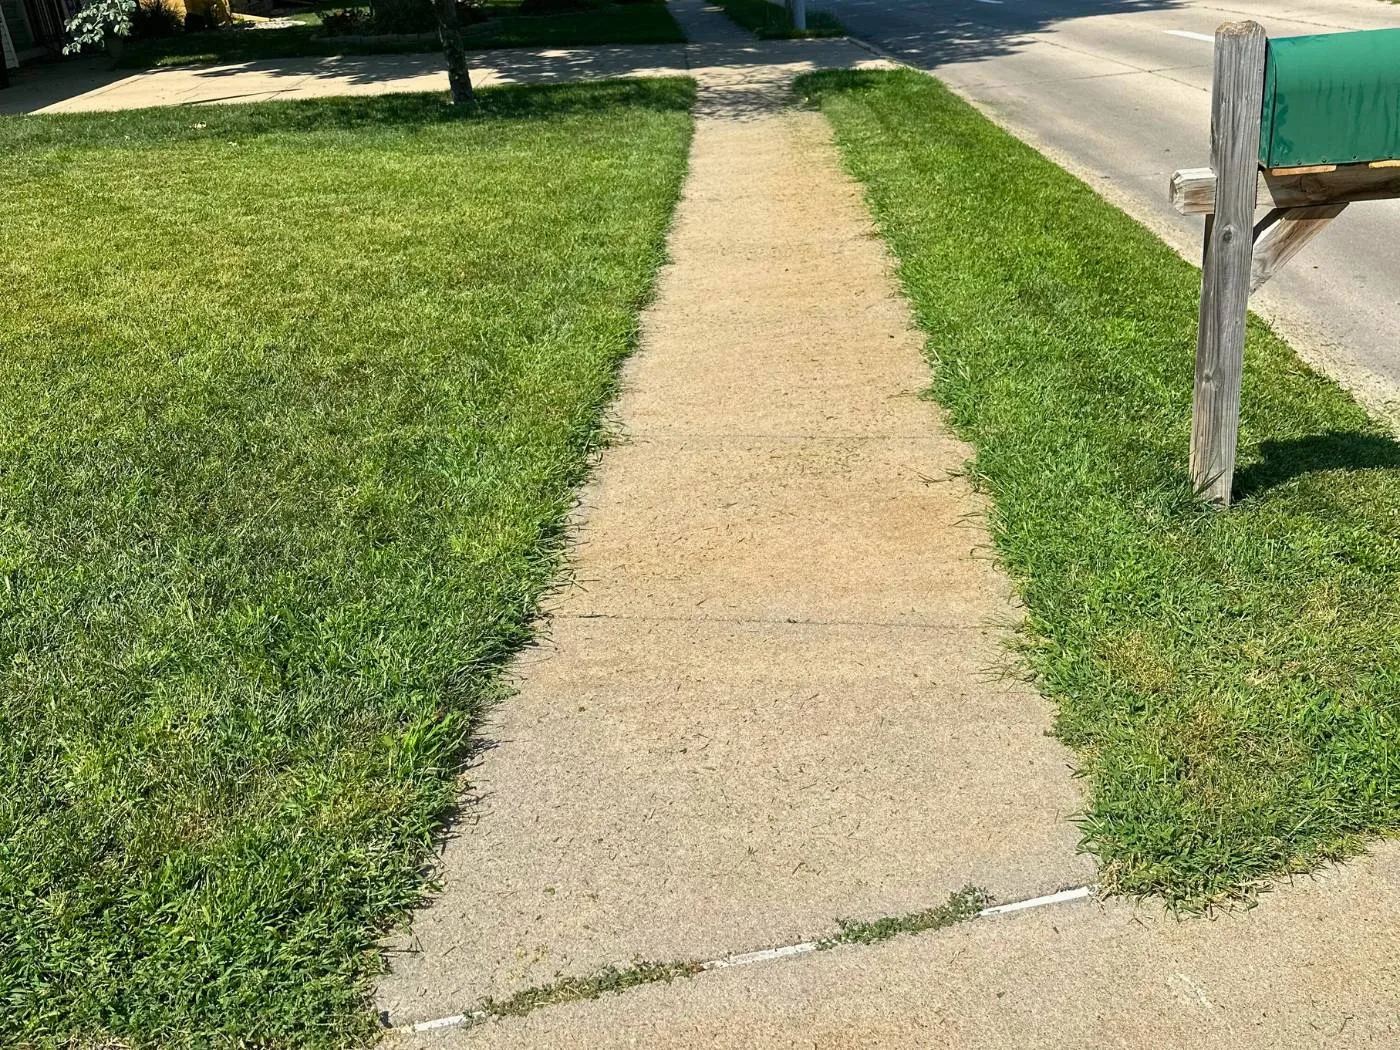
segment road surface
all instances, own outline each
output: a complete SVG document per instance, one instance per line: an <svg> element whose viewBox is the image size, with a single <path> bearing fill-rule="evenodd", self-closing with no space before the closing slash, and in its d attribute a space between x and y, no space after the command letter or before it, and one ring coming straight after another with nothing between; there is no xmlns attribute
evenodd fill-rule
<svg viewBox="0 0 1400 1050"><path fill-rule="evenodd" d="M1209 97L1214 27L1224 22L1249 18L1261 22L1272 37L1400 26L1400 6L1377 0L1224 0L1219 4L1175 0L820 0L837 13L852 34L913 65L931 71L1002 124L1053 157L1193 259L1199 259L1202 219L1178 216L1165 201L1171 171L1209 163ZM1400 414L1400 200L1353 205L1252 301L1299 350L1395 420Z"/></svg>

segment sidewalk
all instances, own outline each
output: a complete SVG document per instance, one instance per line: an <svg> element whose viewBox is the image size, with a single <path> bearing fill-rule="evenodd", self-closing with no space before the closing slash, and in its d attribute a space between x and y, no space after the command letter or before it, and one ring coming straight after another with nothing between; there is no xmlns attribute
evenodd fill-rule
<svg viewBox="0 0 1400 1050"><path fill-rule="evenodd" d="M395 1025L432 1021L478 1001L635 960L690 960L789 943L832 931L840 918L872 918L924 909L971 882L1006 900L1035 896L1093 880L1069 817L1080 805L1063 748L1044 734L1051 712L1035 691L995 672L1006 659L1001 626L1015 619L1008 588L991 564L973 493L958 472L967 455L918 394L929 383L918 336L852 183L838 171L824 119L783 109L794 67L695 67L701 95L690 169L656 303L643 317L642 348L626 372L619 412L625 443L608 452L584 497L571 585L552 606L548 643L521 660L519 690L484 731L494 743L471 778L482 801L446 852L443 896L414 920L414 951L396 956L380 1002ZM679 6L723 49L749 46L723 19Z"/></svg>
<svg viewBox="0 0 1400 1050"><path fill-rule="evenodd" d="M391 1039L390 1047L510 1050L697 1050L916 1050L1362 1050L1391 1050L1400 1044L1400 895L1393 849L1271 893L1250 913L1175 921L1154 904L1077 902L966 923L946 930L869 946L852 946L642 987L617 995L543 1009L520 1018Z"/></svg>
<svg viewBox="0 0 1400 1050"><path fill-rule="evenodd" d="M28 95L23 84L0 94L0 106L9 112L65 113L207 103L253 102L448 90L448 83L441 53L291 58L222 65L195 65L138 72L52 102L56 85L40 81ZM475 87L517 83L543 83L628 76L686 75L686 45L552 50L505 49L480 52L468 56ZM64 70L50 71L56 79Z"/></svg>
<svg viewBox="0 0 1400 1050"><path fill-rule="evenodd" d="M448 90L448 82L440 53L292 58L222 65L195 65L124 74L107 70L101 60L26 69L25 78L0 94L0 113L65 113L213 103L230 103ZM766 43L699 26L689 44L614 46L561 49L493 49L468 55L474 85L480 88L511 84L541 84L625 77L684 76L697 69L728 70L731 77L784 65L788 77L810 70L854 65L871 58L869 53L845 40L804 40Z"/></svg>

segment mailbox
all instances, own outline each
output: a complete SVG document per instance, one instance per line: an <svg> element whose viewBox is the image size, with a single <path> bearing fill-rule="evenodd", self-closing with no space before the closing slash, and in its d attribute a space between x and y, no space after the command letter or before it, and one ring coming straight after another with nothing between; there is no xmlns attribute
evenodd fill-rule
<svg viewBox="0 0 1400 1050"><path fill-rule="evenodd" d="M1181 213L1206 215L1192 419L1190 475L1197 492L1212 503L1230 503L1237 445L1248 297L1353 202L1400 198L1400 28L1270 40L1257 22L1227 23L1217 28L1212 92L1211 167L1175 171L1170 182L1171 199Z"/></svg>
<svg viewBox="0 0 1400 1050"><path fill-rule="evenodd" d="M1267 44L1259 157L1261 165L1270 169L1380 161L1400 158L1400 28L1269 39Z"/></svg>

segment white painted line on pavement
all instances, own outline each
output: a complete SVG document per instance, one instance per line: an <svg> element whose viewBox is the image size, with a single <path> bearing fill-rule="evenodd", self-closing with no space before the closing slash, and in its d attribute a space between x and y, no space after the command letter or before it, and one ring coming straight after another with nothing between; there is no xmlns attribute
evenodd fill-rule
<svg viewBox="0 0 1400 1050"><path fill-rule="evenodd" d="M696 968L701 971L708 971L753 964L816 952L821 949L823 942L807 941L773 948L740 953L699 963ZM1092 896L1095 887L1082 886L1034 898L985 908L976 913L976 918L988 918L1034 908L1068 902ZM468 1027L488 1020L492 1014L485 1010L478 1010L465 1014L458 1014L408 1025L407 1030L416 1033L445 1028Z"/></svg>
<svg viewBox="0 0 1400 1050"><path fill-rule="evenodd" d="M701 963L700 968L704 970L719 969L752 964L796 955L805 954L818 950L819 946L816 942L803 942L795 944L738 954Z"/></svg>
<svg viewBox="0 0 1400 1050"><path fill-rule="evenodd" d="M1094 888L1088 885L1047 895L1002 905L986 908L978 912L979 918L996 916L1033 908L1078 900L1091 896Z"/></svg>
<svg viewBox="0 0 1400 1050"><path fill-rule="evenodd" d="M445 1028L461 1026L469 1020L479 1020L484 1019L488 1016L483 1012L475 1012L469 1015L454 1015L433 1020L413 1024L410 1029L413 1033Z"/></svg>
<svg viewBox="0 0 1400 1050"><path fill-rule="evenodd" d="M1213 43L1215 38L1212 35L1190 31L1178 30L1163 31L1167 34L1188 39L1196 40Z"/></svg>
<svg viewBox="0 0 1400 1050"><path fill-rule="evenodd" d="M1001 5L1004 0L975 0L978 2L986 4Z"/></svg>

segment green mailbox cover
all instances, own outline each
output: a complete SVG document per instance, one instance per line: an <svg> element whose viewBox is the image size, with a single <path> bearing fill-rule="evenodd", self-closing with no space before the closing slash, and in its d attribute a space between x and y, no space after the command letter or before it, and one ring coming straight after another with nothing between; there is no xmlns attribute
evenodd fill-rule
<svg viewBox="0 0 1400 1050"><path fill-rule="evenodd" d="M1400 158L1400 28L1269 39L1267 48L1260 150L1260 163L1269 168L1365 162Z"/></svg>

